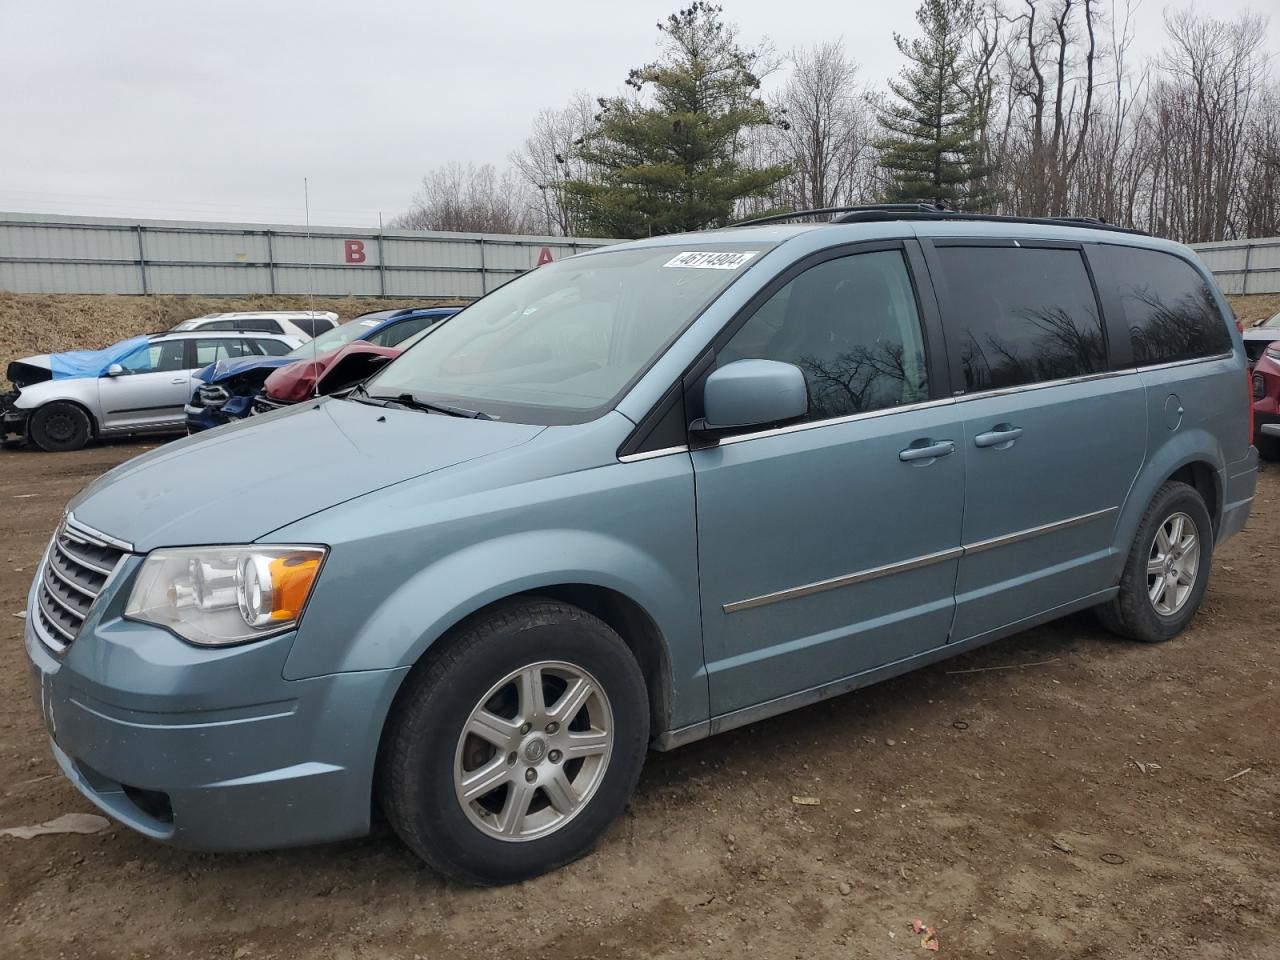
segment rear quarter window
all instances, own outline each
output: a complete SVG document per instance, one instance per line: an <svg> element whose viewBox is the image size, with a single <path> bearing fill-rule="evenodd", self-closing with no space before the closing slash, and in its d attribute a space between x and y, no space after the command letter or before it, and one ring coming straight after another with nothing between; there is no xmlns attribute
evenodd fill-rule
<svg viewBox="0 0 1280 960"><path fill-rule="evenodd" d="M1195 359L1229 353L1232 348L1230 334L1212 291L1201 275L1189 263L1169 253L1137 248L1109 246L1102 253L1108 264L1111 280L1116 286L1130 338L1135 365L1147 365Z"/></svg>

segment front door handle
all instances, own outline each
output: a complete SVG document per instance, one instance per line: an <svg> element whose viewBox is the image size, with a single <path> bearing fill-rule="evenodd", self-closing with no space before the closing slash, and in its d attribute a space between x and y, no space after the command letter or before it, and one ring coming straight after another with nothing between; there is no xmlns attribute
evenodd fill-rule
<svg viewBox="0 0 1280 960"><path fill-rule="evenodd" d="M932 460L950 455L955 449L954 442L950 440L934 441L925 439L916 442L899 453L899 459L904 462L914 462L928 460Z"/></svg>
<svg viewBox="0 0 1280 960"><path fill-rule="evenodd" d="M1009 424L998 424L990 431L976 435L974 439L975 446L982 448L1008 449L1022 435L1023 429Z"/></svg>

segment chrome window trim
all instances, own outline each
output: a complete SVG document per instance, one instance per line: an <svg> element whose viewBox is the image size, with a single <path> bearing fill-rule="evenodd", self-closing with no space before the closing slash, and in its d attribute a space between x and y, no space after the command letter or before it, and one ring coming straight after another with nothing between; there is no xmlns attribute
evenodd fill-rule
<svg viewBox="0 0 1280 960"><path fill-rule="evenodd" d="M1007 387L971 392L958 392L954 398L959 403L990 397L1008 396L1047 388L1110 379L1125 376L1136 375L1139 371L1138 367L1106 371L1065 378L1023 384Z"/></svg>
<svg viewBox="0 0 1280 960"><path fill-rule="evenodd" d="M690 448L686 445L678 445L669 447L619 456L618 461L624 463L631 463L682 453L688 453Z"/></svg>
<svg viewBox="0 0 1280 960"><path fill-rule="evenodd" d="M718 442L722 446L762 438L790 434L818 428L877 418L889 415L955 404L955 398L942 398L922 402L889 407L816 421L811 421L726 437Z"/></svg>
<svg viewBox="0 0 1280 960"><path fill-rule="evenodd" d="M832 578L724 604L722 608L725 615L802 597L922 568L938 563L979 553L1087 523L1118 512L1120 507L1110 507L1075 516L945 550Z"/></svg>
<svg viewBox="0 0 1280 960"><path fill-rule="evenodd" d="M1135 367L1136 371L1162 370L1202 363L1231 359L1235 356L1234 350L1205 357L1198 357L1181 360Z"/></svg>

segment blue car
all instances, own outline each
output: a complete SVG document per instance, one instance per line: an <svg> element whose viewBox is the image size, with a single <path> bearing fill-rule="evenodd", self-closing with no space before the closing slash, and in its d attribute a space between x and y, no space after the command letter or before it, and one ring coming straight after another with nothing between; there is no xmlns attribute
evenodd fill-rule
<svg viewBox="0 0 1280 960"><path fill-rule="evenodd" d="M336 350L354 341L365 341L378 346L391 347L457 313L461 307L414 308L368 313L324 333L283 356L242 356L219 361L198 371L193 377L198 384L185 408L188 433L192 434L249 416L254 400L266 379L274 370L301 360L308 360Z"/></svg>

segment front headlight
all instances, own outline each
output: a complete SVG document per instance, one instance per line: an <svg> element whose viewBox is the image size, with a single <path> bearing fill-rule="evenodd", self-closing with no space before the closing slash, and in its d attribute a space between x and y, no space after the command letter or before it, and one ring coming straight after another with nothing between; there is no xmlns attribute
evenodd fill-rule
<svg viewBox="0 0 1280 960"><path fill-rule="evenodd" d="M271 635L295 626L303 611L327 550L317 546L245 546L156 549L145 559L126 606L125 617L168 628L192 643L213 646L239 643Z"/></svg>

